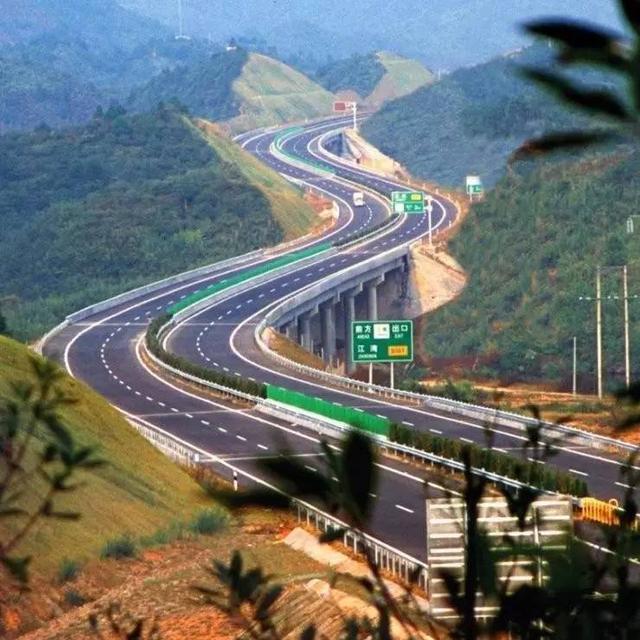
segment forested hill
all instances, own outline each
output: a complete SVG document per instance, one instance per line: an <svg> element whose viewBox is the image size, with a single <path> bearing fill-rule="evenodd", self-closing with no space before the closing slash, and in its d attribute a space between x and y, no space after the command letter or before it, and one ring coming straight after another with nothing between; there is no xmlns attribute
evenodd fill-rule
<svg viewBox="0 0 640 640"><path fill-rule="evenodd" d="M586 125L585 119L568 110L535 86L520 77L517 70L519 66L547 67L553 52L542 43L507 57L501 57L479 66L456 71L435 84L421 88L406 97L390 102L363 125L363 133L374 145L403 164L414 174L448 185L461 187L466 174L479 174L487 185L492 185L504 174L506 159L523 141L550 129ZM581 80L599 80L601 76L592 70L580 73Z"/></svg>
<svg viewBox="0 0 640 640"><path fill-rule="evenodd" d="M223 141L214 149L182 114L167 106L143 115L128 115L116 107L96 116L87 126L55 132L42 128L33 133L9 134L0 137L0 173L4 182L0 194L0 298L18 298L18 304L3 306L11 328L19 328L19 338L36 336L72 311L130 287L195 266L211 262L279 241L285 235L272 216L271 195L263 184L287 191L289 216L305 216L307 228L314 215L292 187L281 184L276 174L269 175L269 180L251 180L242 168L243 157L227 156ZM251 224L243 224L247 216L251 216Z"/></svg>
<svg viewBox="0 0 640 640"><path fill-rule="evenodd" d="M40 65L14 59L8 59L0 57L0 85L3 89L0 93L0 133L14 129L33 128L43 123L53 127L75 122L80 122L88 120L102 100L101 94L92 84L84 83L64 73L49 69Z"/></svg>
<svg viewBox="0 0 640 640"><path fill-rule="evenodd" d="M181 66L152 79L147 85L133 92L129 103L132 109L144 110L161 100L175 99L186 105L194 115L226 122L230 128L236 131L306 119L331 114L333 95L301 73L281 62L267 56L238 48L216 54L206 59Z"/></svg>
<svg viewBox="0 0 640 640"><path fill-rule="evenodd" d="M207 59L191 65L180 66L172 70L166 70L143 86L133 91L129 100L129 106L136 111L145 111L162 101L178 100L189 108L192 113L215 120L226 120L239 114L240 103L233 91L233 84L241 73L248 59L248 53L244 50L238 49L234 51L217 53Z"/></svg>
<svg viewBox="0 0 640 640"><path fill-rule="evenodd" d="M450 249L469 274L469 281L460 298L428 317L425 342L430 355L453 360L439 361L439 366L456 363L477 376L564 381L564 389L570 388L572 339L576 335L582 391L594 392L595 346L595 302L579 298L594 297L596 266L629 264L630 295L640 294L640 230L631 236L626 233L626 217L637 214L637 205L640 200L640 150L600 156L585 155L581 160L542 163L534 167L521 166L501 181L482 204L476 204ZM603 286L605 345L609 383L622 384L623 342L621 276L619 269L605 275ZM631 299L631 329L634 372L640 365L640 315L637 300Z"/></svg>
<svg viewBox="0 0 640 640"><path fill-rule="evenodd" d="M367 96L373 91L387 71L375 53L365 55L353 55L349 58L333 61L321 67L314 76L317 82L333 93L348 90L356 91L360 96Z"/></svg>
<svg viewBox="0 0 640 640"><path fill-rule="evenodd" d="M331 92L355 92L359 99L372 106L378 106L386 101L406 95L433 81L433 74L424 67L419 61L406 58L387 52L380 52L364 55L353 55L349 58L330 62L318 70L314 77L316 81Z"/></svg>

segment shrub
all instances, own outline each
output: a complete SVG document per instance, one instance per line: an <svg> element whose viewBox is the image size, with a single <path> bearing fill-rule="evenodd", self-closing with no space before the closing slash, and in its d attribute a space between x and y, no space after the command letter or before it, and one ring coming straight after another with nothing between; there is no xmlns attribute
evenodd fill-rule
<svg viewBox="0 0 640 640"><path fill-rule="evenodd" d="M221 509L212 508L201 511L193 519L189 526L190 530L194 533L202 535L210 535L223 529L229 524L229 514Z"/></svg>
<svg viewBox="0 0 640 640"><path fill-rule="evenodd" d="M101 552L101 557L104 559L109 558L118 559L135 557L137 552L136 544L132 537L128 534L112 539L105 544Z"/></svg>
<svg viewBox="0 0 640 640"><path fill-rule="evenodd" d="M148 536L142 537L139 544L143 547L150 547L168 544L177 540L182 540L185 536L185 525L181 522L174 522L166 528L160 529Z"/></svg>
<svg viewBox="0 0 640 640"><path fill-rule="evenodd" d="M59 565L57 578L59 583L62 584L75 580L80 570L80 564L76 561L64 558Z"/></svg>
<svg viewBox="0 0 640 640"><path fill-rule="evenodd" d="M87 600L84 596L75 590L71 589L64 592L64 601L68 606L75 607L79 607L86 604Z"/></svg>

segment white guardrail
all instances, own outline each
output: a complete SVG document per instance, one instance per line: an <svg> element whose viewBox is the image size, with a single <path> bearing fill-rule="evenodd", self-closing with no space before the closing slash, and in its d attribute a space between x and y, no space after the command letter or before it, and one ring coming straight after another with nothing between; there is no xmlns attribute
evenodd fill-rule
<svg viewBox="0 0 640 640"><path fill-rule="evenodd" d="M367 534L349 529L346 523L307 502L291 497L291 508L297 516L297 520L315 528L323 533L343 529L342 543L357 554L373 558L377 566L396 578L408 583L412 577L425 592L428 582L428 571L427 564ZM201 451L169 433L129 419L130 424L144 437L166 455L175 461L189 467L220 462L226 468L249 480L276 491L278 489L241 469L225 461L216 459L214 455L208 459Z"/></svg>
<svg viewBox="0 0 640 640"><path fill-rule="evenodd" d="M100 312L108 310L147 294L152 293L171 285L180 283L201 276L206 276L229 267L238 266L262 256L267 256L270 249L261 248L257 250L238 256L183 272L127 291L86 307L67 316L64 321L54 327L41 338L34 346L34 350L41 354L46 343L56 334L68 326Z"/></svg>

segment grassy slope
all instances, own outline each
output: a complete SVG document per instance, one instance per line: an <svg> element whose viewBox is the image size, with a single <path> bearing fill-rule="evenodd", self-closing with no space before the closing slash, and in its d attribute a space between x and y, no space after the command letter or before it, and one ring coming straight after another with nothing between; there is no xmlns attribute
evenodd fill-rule
<svg viewBox="0 0 640 640"><path fill-rule="evenodd" d="M301 193L281 176L225 137L217 133L214 125L202 121L202 129L206 139L219 157L237 167L240 172L250 184L262 192L269 202L272 215L285 234L285 239L290 239L298 237L308 232L317 220L317 216L310 205L303 199Z"/></svg>
<svg viewBox="0 0 640 640"><path fill-rule="evenodd" d="M75 379L66 377L60 389L76 398L78 402L61 412L62 418L80 443L98 446L99 456L108 462L108 466L83 476L84 485L57 503L59 507L80 511L82 515L80 522L47 521L38 527L35 535L29 537L18 551L25 554L35 553L35 569L48 571L55 569L62 558L81 560L97 556L105 541L127 531L135 535L151 533L177 519L188 519L193 512L205 506L208 502L197 484L184 472L135 432L115 409L97 394ZM29 357L35 357L21 344L0 336L0 401L11 393L10 383L32 380ZM5 518L3 527L9 523Z"/></svg>
<svg viewBox="0 0 640 640"><path fill-rule="evenodd" d="M636 294L640 265L637 236L624 233L627 216L635 214L640 195L640 153L583 158L579 161L546 162L534 167L520 166L515 174L502 180L482 204L475 205L450 249L469 274L469 282L461 297L429 316L425 336L427 350L436 357L461 358L462 366L477 373L512 379L542 379L570 384L572 336L577 336L581 390L593 392L595 341L594 302L578 300L581 296L594 296L596 265L629 265L630 295ZM609 382L621 384L622 362L622 306L619 298L609 298L622 295L619 270L604 277L604 338ZM640 321L631 301L631 331L634 371L640 351Z"/></svg>
<svg viewBox="0 0 640 640"><path fill-rule="evenodd" d="M433 74L422 65L419 61L402 57L388 52L380 52L375 55L387 72L366 100L374 105L384 101L401 97L411 93L423 86L432 83L434 79Z"/></svg>
<svg viewBox="0 0 640 640"><path fill-rule="evenodd" d="M233 84L233 91L241 102L241 114L229 122L234 131L247 130L252 128L289 122L330 114L333 100L333 95L302 74L281 62L260 54L250 53L242 72Z"/></svg>

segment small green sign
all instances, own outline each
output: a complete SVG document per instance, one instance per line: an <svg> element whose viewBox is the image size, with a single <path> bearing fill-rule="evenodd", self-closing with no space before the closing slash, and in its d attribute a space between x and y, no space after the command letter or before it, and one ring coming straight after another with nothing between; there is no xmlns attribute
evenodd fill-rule
<svg viewBox="0 0 640 640"><path fill-rule="evenodd" d="M393 212L399 214L423 214L425 211L425 198L424 193L415 191L394 191L392 194L392 200Z"/></svg>
<svg viewBox="0 0 640 640"><path fill-rule="evenodd" d="M481 194L483 193L483 189L482 185L470 185L468 188L468 193L471 194Z"/></svg>
<svg viewBox="0 0 640 640"><path fill-rule="evenodd" d="M352 359L354 363L371 362L409 362L413 360L413 322L409 320L400 320L396 321L357 321L352 323Z"/></svg>

